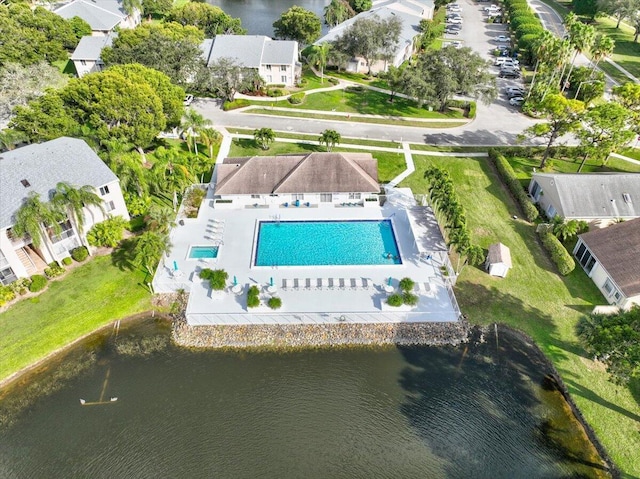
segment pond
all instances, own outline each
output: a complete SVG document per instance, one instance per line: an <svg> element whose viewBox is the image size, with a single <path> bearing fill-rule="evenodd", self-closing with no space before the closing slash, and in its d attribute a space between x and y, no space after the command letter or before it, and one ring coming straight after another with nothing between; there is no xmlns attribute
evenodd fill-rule
<svg viewBox="0 0 640 479"><path fill-rule="evenodd" d="M206 2L219 7L226 13L233 17L242 19L242 25L250 35L265 35L273 38L273 24L280 16L285 11L295 5L302 7L313 12L323 19L323 15L324 7L329 4L329 0L304 0L300 1L290 0L209 0ZM327 32L327 27L323 25L323 32Z"/></svg>
<svg viewBox="0 0 640 479"><path fill-rule="evenodd" d="M86 340L46 370L5 391L0 401L0 478L65 477L208 478L215 477L332 478L377 477L400 478L548 478L605 476L600 460L559 393L545 378L548 372L539 351L507 331L474 340L470 345L442 348L412 347L321 349L289 351L198 351L181 349L171 343L168 324L149 319L123 326L117 335L111 330Z"/></svg>

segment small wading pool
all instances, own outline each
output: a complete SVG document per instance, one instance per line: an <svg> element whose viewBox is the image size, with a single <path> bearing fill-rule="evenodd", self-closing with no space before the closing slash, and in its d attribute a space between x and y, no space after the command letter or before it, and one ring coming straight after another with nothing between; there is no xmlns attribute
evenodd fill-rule
<svg viewBox="0 0 640 479"><path fill-rule="evenodd" d="M191 259L210 259L217 258L218 254L218 246L192 246L189 251L188 258Z"/></svg>
<svg viewBox="0 0 640 479"><path fill-rule="evenodd" d="M254 266L309 266L332 265L383 265L402 264L391 221L387 220L353 220L349 221L263 221L259 223Z"/></svg>

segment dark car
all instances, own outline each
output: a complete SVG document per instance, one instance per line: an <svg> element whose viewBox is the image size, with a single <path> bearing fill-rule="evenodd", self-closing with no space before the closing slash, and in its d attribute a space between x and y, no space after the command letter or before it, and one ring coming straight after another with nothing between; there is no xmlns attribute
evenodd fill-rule
<svg viewBox="0 0 640 479"><path fill-rule="evenodd" d="M521 73L517 70L502 70L499 75L502 78L519 78Z"/></svg>

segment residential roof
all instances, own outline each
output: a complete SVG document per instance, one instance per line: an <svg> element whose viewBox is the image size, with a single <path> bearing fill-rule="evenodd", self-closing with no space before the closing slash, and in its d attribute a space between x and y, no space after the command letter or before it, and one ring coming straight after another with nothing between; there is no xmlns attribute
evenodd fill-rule
<svg viewBox="0 0 640 479"><path fill-rule="evenodd" d="M260 156L237 158L226 158L223 163L217 166L217 175L218 181L215 191L216 195L280 194L293 193L319 193L364 192L377 193L379 189L377 169L377 160L372 157L370 153L312 153L305 155L295 154L270 157Z"/></svg>
<svg viewBox="0 0 640 479"><path fill-rule="evenodd" d="M213 40L213 44L208 59L209 65L213 62L222 58L232 58L244 66L250 68L259 68L261 64L290 64L296 60L298 47L297 42L293 41L273 40L265 36L259 35L217 35ZM200 48L207 48L204 44Z"/></svg>
<svg viewBox="0 0 640 479"><path fill-rule="evenodd" d="M123 19L127 18L128 14L124 10L122 1L114 0L74 0L53 11L57 14L68 20L76 15L86 21L91 27L92 31L110 31L116 27Z"/></svg>
<svg viewBox="0 0 640 479"><path fill-rule="evenodd" d="M13 216L18 210L31 191L37 192L43 200L49 200L51 193L58 182L66 182L77 187L87 185L97 188L118 180L116 176L87 144L83 140L66 137L63 137L43 143L25 146L11 151L0 153L0 228L10 227L14 222ZM26 186L22 184L26 180Z"/></svg>
<svg viewBox="0 0 640 479"><path fill-rule="evenodd" d="M105 36L86 36L82 37L71 57L72 61L84 60L97 61L100 57L101 52L103 48L111 46L117 34L116 32L112 32Z"/></svg>
<svg viewBox="0 0 640 479"><path fill-rule="evenodd" d="M404 51L407 46L412 44L414 37L420 33L419 26L421 20L427 18L431 18L435 4L429 0L420 1L416 0L390 0L374 4L373 9L362 12L331 29L327 34L314 43L317 45L327 42L333 42L358 20L364 18L371 18L376 16L383 20L395 17L401 21L402 27L395 55L396 56L400 55Z"/></svg>
<svg viewBox="0 0 640 479"><path fill-rule="evenodd" d="M609 275L626 297L632 297L640 294L640 218L608 226L610 227L594 230L579 236Z"/></svg>
<svg viewBox="0 0 640 479"><path fill-rule="evenodd" d="M511 259L510 250L508 247L501 243L496 243L490 245L488 249L487 264L496 264L501 263L510 268L512 267L512 263Z"/></svg>
<svg viewBox="0 0 640 479"><path fill-rule="evenodd" d="M561 217L566 218L589 219L620 218L631 218L640 217L640 173L603 173L569 174L534 173L532 177L541 187L544 194L554 206Z"/></svg>

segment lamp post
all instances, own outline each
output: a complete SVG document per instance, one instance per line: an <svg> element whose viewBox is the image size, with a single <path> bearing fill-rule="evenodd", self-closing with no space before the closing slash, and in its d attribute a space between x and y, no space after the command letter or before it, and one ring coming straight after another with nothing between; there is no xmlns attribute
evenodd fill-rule
<svg viewBox="0 0 640 479"><path fill-rule="evenodd" d="M601 80L597 80L593 79L595 80L589 80L581 82L579 84L578 88L574 97L574 99L577 99L577 97L583 84L588 84L600 81Z"/></svg>

